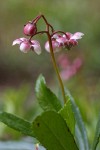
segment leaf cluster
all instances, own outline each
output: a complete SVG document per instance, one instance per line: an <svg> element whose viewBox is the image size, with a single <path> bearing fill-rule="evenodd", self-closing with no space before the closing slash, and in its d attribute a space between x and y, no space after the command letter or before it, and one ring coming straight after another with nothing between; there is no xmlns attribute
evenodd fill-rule
<svg viewBox="0 0 100 150"><path fill-rule="evenodd" d="M36 138L41 144L43 146L48 150L90 150L90 149L87 136L85 127L79 110L73 98L70 94L68 90L66 90L66 97L67 101L65 105L63 107L59 99L47 86L44 78L41 74L37 80L35 89L36 93L37 100L43 111L43 113L37 117L31 122L30 122L12 114L5 112L0 112L0 121L2 122L11 128L15 129L23 134ZM92 150L96 150L97 146L99 142L100 134L100 118L97 125L96 134L94 140L93 147L92 145Z"/></svg>

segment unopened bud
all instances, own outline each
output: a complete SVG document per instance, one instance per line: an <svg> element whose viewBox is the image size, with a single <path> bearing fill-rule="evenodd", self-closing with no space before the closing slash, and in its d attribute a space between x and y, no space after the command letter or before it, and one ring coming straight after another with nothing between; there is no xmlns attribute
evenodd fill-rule
<svg viewBox="0 0 100 150"><path fill-rule="evenodd" d="M24 34L28 36L32 36L36 34L37 30L36 24L30 22L26 24L24 28Z"/></svg>

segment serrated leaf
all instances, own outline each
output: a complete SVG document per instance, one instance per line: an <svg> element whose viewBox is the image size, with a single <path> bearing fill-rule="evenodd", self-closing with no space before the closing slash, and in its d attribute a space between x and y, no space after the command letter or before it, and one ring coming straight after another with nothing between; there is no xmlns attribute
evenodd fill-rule
<svg viewBox="0 0 100 150"><path fill-rule="evenodd" d="M31 127L32 124L29 122L14 115L6 112L0 112L0 122L2 122L11 128L16 130L26 135L34 137L34 134L32 128L31 130L32 125Z"/></svg>
<svg viewBox="0 0 100 150"><path fill-rule="evenodd" d="M94 139L93 144L92 150L96 150L98 144L100 139L100 115L99 113L99 118L97 123L95 135Z"/></svg>
<svg viewBox="0 0 100 150"><path fill-rule="evenodd" d="M69 130L64 119L61 116L61 115L54 111L46 111L48 112L44 112L41 116L39 116L34 120L33 125L33 130L36 137L41 144L48 150L78 150L77 146L74 140L73 136Z"/></svg>
<svg viewBox="0 0 100 150"><path fill-rule="evenodd" d="M75 127L75 119L74 114L72 110L72 105L70 100L68 100L66 104L64 106L59 112L66 122L68 127L73 135L74 135Z"/></svg>
<svg viewBox="0 0 100 150"><path fill-rule="evenodd" d="M35 86L36 94L37 98L40 105L42 109L46 111L49 110L59 111L62 107L59 100L55 94L48 88L47 88L45 80L43 76L41 75L40 75L36 83L36 88Z"/></svg>
<svg viewBox="0 0 100 150"><path fill-rule="evenodd" d="M89 150L89 144L86 131L83 120L82 119L81 113L80 113L79 109L76 104L73 97L71 95L67 89L66 90L66 94L67 98L71 100L73 112L74 112L75 120L76 121L75 128L75 136L78 146L80 150Z"/></svg>

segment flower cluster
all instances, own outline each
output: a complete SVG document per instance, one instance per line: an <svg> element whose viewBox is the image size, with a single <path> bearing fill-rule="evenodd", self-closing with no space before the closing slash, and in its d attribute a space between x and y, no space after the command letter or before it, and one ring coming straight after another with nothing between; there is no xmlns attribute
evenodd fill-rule
<svg viewBox="0 0 100 150"><path fill-rule="evenodd" d="M50 52L50 40L51 40L53 51L53 52L57 52L61 50L63 48L67 48L68 50L72 47L77 45L78 44L78 40L81 39L84 34L80 32L75 32L77 33L72 34L68 32L64 33L63 31L55 31L53 28L47 21L43 15L41 15L37 17L32 21L29 21L24 27L23 31L25 35L29 37L29 39L25 38L19 38L15 40L14 40L12 45L14 45L19 44L20 48L21 51L25 53L29 52L30 50L34 51L38 54L42 53L41 52L41 47L39 42L35 40L32 40L32 37L38 34L44 33L48 35L49 33L49 39L50 37L49 42L48 40L45 44L45 47L46 51ZM41 17L42 18L43 18L45 22L46 26L46 30L44 31L42 31L38 32L37 27L37 23ZM51 27L51 31L50 29Z"/></svg>
<svg viewBox="0 0 100 150"><path fill-rule="evenodd" d="M60 74L63 80L68 80L78 72L78 71L81 67L83 63L82 58L79 57L74 59L72 63L68 58L67 55L63 55L63 54L59 56L58 59L58 64L61 69Z"/></svg>
<svg viewBox="0 0 100 150"><path fill-rule="evenodd" d="M82 37L84 34L80 32L75 32L77 33L72 34L68 32L66 32L66 33L62 35L60 34L55 34L57 33L53 34L53 35L51 39L52 39L52 44L54 51L55 52L59 51L63 48L67 48L69 51L71 47L78 45L78 41L77 40L82 38ZM45 45L45 49L49 52L50 50L49 46L49 42L47 41Z"/></svg>

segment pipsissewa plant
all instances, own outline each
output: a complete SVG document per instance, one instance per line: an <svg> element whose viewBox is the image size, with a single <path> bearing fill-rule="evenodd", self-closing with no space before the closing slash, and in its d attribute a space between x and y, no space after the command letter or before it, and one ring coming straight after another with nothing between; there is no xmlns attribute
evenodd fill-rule
<svg viewBox="0 0 100 150"><path fill-rule="evenodd" d="M89 145L84 124L81 117L79 110L76 105L73 99L67 89L65 89L61 78L59 72L56 62L54 53L64 49L70 50L70 49L78 44L78 39L81 39L84 34L80 32L75 32L77 33L72 34L68 32L59 31L55 31L52 25L48 23L47 19L43 15L39 15L34 19L33 20L28 22L24 27L23 31L25 35L29 37L28 39L26 38L20 38L13 41L13 45L18 44L19 44L20 48L21 51L25 53L30 52L28 51L33 51L40 55L41 51L41 47L39 42L35 40L31 39L36 36L34 35L41 34L46 34L48 40L45 45L45 48L51 55L53 65L59 82L62 94L62 98L63 102L62 104L60 99L46 86L45 78L41 75L40 75L36 83L36 87L35 87L37 99L40 105L44 112L34 120L31 122L25 120L12 114L10 114L6 112L1 112L0 115L0 121L6 124L10 127L21 132L26 135L36 138L39 142L42 145L48 150L90 150ZM95 150L99 141L100 132L100 128L98 127L97 126L97 131L98 131L94 140L93 148L91 149ZM42 31L38 31L37 24L40 19L43 19L46 26L46 29ZM36 149L38 149L38 146L36 146ZM100 120L99 123L97 124L100 124Z"/></svg>

